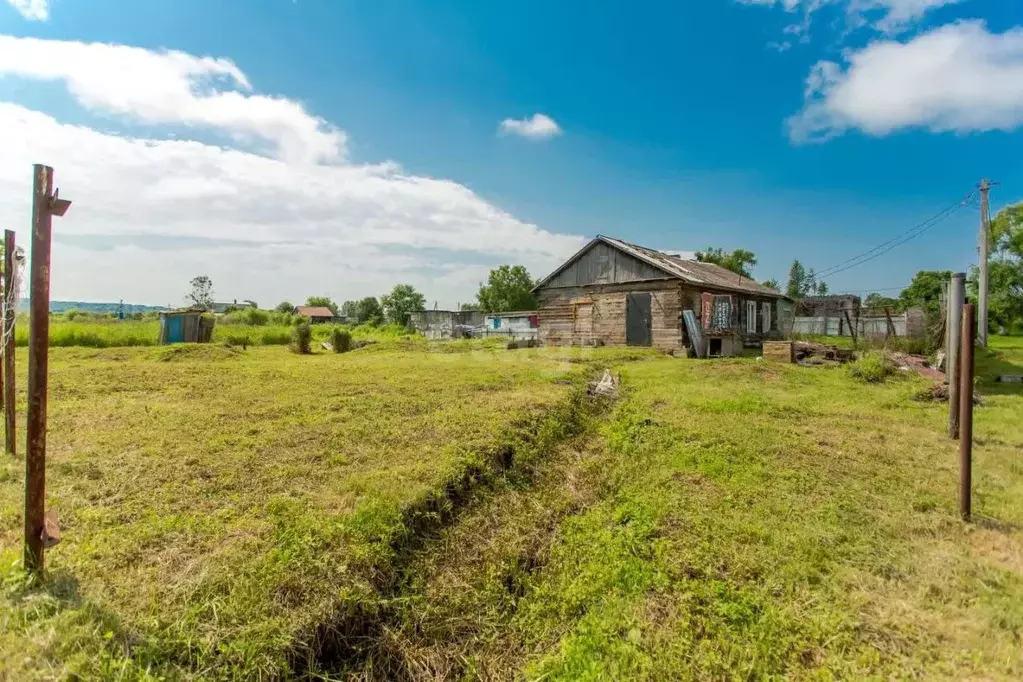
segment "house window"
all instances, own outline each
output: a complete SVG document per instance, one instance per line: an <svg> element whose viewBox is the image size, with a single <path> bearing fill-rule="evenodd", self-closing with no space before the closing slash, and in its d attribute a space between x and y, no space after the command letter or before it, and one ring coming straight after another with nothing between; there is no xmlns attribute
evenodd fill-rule
<svg viewBox="0 0 1023 682"><path fill-rule="evenodd" d="M746 331L750 334L755 334L757 329L756 320L757 315L756 310L757 306L755 301L746 301Z"/></svg>
<svg viewBox="0 0 1023 682"><path fill-rule="evenodd" d="M772 309L773 303L769 302L763 303L763 327L764 333L769 333L772 328Z"/></svg>

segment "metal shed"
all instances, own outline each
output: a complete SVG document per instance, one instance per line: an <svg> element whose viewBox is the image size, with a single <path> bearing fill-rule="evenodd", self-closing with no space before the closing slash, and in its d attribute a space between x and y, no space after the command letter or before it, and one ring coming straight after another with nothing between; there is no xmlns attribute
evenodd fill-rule
<svg viewBox="0 0 1023 682"><path fill-rule="evenodd" d="M215 319L196 310L179 310L160 312L160 328L159 345L187 342L198 343L207 343L211 341Z"/></svg>

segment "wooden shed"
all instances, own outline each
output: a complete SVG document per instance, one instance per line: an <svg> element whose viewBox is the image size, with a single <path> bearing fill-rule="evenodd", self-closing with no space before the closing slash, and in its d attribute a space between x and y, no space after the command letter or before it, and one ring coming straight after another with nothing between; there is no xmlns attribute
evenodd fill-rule
<svg viewBox="0 0 1023 682"><path fill-rule="evenodd" d="M211 341L215 320L212 316L204 315L204 311L192 310L178 310L160 312L160 326L159 345L187 342L198 343L207 343Z"/></svg>
<svg viewBox="0 0 1023 682"><path fill-rule="evenodd" d="M782 293L714 264L690 260L599 235L534 288L538 298L540 339L543 345L567 345L650 346L669 352L689 348L700 357L737 354L745 346L759 346L765 339L780 338L779 302L787 300Z"/></svg>

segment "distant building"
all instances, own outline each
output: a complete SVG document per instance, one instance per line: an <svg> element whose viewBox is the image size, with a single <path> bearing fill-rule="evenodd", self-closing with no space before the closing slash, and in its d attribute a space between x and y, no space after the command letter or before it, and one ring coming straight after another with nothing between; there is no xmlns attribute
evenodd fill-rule
<svg viewBox="0 0 1023 682"><path fill-rule="evenodd" d="M305 318L311 323L315 324L320 323L331 323L336 319L330 308L323 306L296 306L294 313Z"/></svg>
<svg viewBox="0 0 1023 682"><path fill-rule="evenodd" d="M484 316L482 312L476 311L459 311L430 310L411 313L409 325L414 329L429 339L440 339L463 338L479 335L484 322Z"/></svg>
<svg viewBox="0 0 1023 682"><path fill-rule="evenodd" d="M508 312L488 313L485 317L483 327L483 336L504 336L512 340L522 340L537 339L539 332L539 319L537 311L517 311L515 312Z"/></svg>
<svg viewBox="0 0 1023 682"><path fill-rule="evenodd" d="M239 308L256 307L253 303L244 301L240 303L236 300L232 302L214 302L211 307L210 312L217 314L222 314L233 308Z"/></svg>

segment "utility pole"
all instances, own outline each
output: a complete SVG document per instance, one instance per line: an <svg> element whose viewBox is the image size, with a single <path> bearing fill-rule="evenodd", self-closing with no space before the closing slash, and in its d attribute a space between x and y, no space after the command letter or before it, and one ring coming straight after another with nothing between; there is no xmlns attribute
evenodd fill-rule
<svg viewBox="0 0 1023 682"><path fill-rule="evenodd" d="M971 515L972 472L973 406L974 352L974 304L966 304L963 309L960 359L961 363L960 380L960 424L959 461L960 465L959 488L959 499L960 515L964 521L970 521Z"/></svg>
<svg viewBox="0 0 1023 682"><path fill-rule="evenodd" d="M978 328L977 332L979 344L983 348L988 348L988 303L989 275L988 271L990 231L989 196L990 186L988 179L982 179L979 187L981 195L980 208L980 236L978 312L977 321Z"/></svg>
<svg viewBox="0 0 1023 682"><path fill-rule="evenodd" d="M46 533L45 494L47 385L48 379L48 340L50 293L50 267L52 216L64 216L71 202L60 198L53 188L53 168L37 163L34 167L31 255L28 390L25 514L25 544L24 567L33 574L41 575L44 567L44 548L52 543L52 535Z"/></svg>
<svg viewBox="0 0 1023 682"><path fill-rule="evenodd" d="M947 322L947 329L948 345L946 353L946 364L949 393L949 422L948 429L949 437L955 439L959 437L959 399L960 349L962 341L962 325L963 307L965 300L965 273L954 273L950 281L948 301Z"/></svg>

